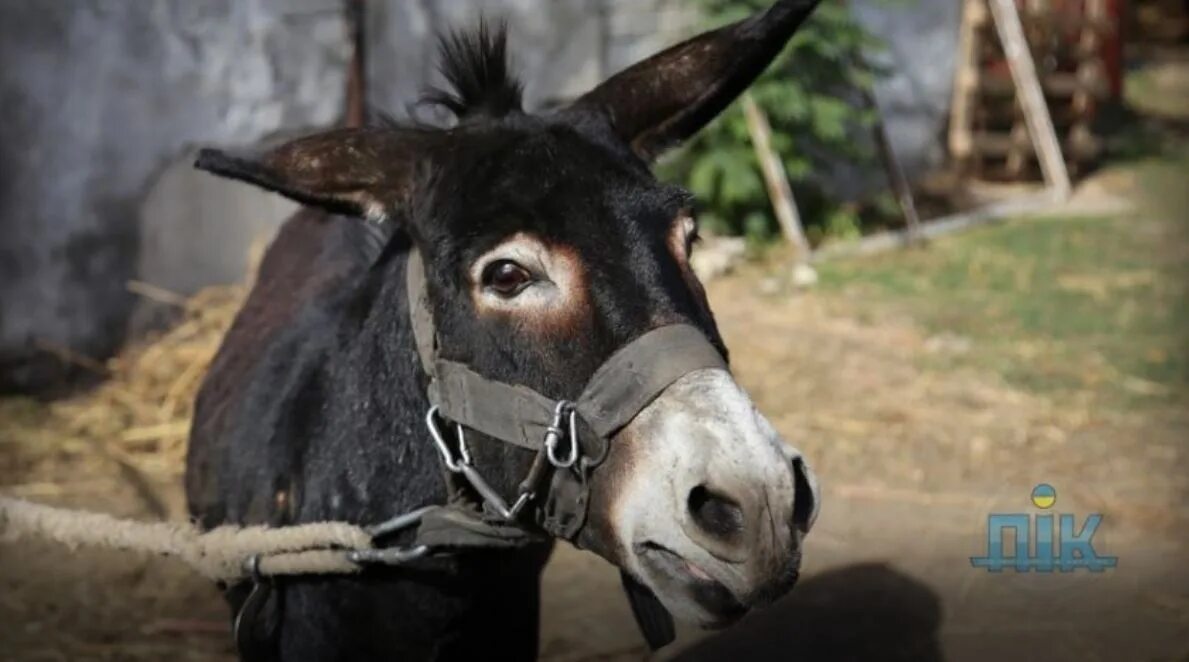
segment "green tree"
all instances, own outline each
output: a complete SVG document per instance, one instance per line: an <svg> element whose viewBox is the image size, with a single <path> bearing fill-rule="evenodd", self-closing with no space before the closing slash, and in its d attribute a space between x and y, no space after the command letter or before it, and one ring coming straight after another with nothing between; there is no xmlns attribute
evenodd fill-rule
<svg viewBox="0 0 1189 662"><path fill-rule="evenodd" d="M816 174L843 160L853 163L869 162L873 157L867 140L855 140L868 135L875 113L862 105L860 91L869 90L875 81L873 71L863 64L862 51L878 47L879 42L854 21L843 2L832 1L823 3L790 42L783 53L749 90L759 105L768 115L772 128L772 146L781 157L811 237L850 235L858 233L858 218L853 206L829 198ZM778 232L741 107L736 103L662 167L663 176L685 183L702 202L701 219L710 230L721 234L744 235L754 242L765 242ZM712 27L736 21L770 5L770 0L698 0Z"/></svg>

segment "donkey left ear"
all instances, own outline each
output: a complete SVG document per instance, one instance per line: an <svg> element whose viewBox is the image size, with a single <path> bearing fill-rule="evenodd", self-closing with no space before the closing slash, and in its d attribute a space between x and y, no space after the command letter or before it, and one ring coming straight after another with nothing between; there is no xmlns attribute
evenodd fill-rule
<svg viewBox="0 0 1189 662"><path fill-rule="evenodd" d="M212 149L201 149L194 167L221 176L246 182L283 195L298 202L356 216L374 219L385 218L395 207L407 202L413 188L417 161L427 158L432 137L426 132L380 128L352 128L334 130L303 137L273 148L250 152L235 152Z"/></svg>
<svg viewBox="0 0 1189 662"><path fill-rule="evenodd" d="M754 81L780 52L797 29L819 4L820 0L781 0L770 8L741 21L698 36L668 49L617 74L575 102L573 108L601 112L608 116L616 133L644 160L651 161L665 150L690 137L720 113Z"/></svg>

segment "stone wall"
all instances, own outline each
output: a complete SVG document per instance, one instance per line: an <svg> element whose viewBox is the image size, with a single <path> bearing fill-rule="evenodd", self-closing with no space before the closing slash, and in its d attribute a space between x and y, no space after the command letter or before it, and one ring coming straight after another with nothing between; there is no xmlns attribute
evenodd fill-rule
<svg viewBox="0 0 1189 662"><path fill-rule="evenodd" d="M886 0L853 0L851 4L857 18L867 30L883 40L885 48L873 54L872 61L883 66L890 74L877 84L875 93L888 129L891 145L910 177L941 165L945 158L943 133L947 124L955 71L962 3L957 0L912 0L908 2L890 2Z"/></svg>
<svg viewBox="0 0 1189 662"><path fill-rule="evenodd" d="M0 9L0 163L0 355L0 388L28 388L59 379L62 366L37 347L52 347L102 359L121 343L134 301L124 285L136 272L141 240L139 206L161 169L199 143L248 143L284 128L314 127L333 123L341 112L350 42L337 0L169 0L150 2L1 0ZM210 242L205 250L240 251L242 247ZM181 207L190 203L184 196L168 204Z"/></svg>
<svg viewBox="0 0 1189 662"><path fill-rule="evenodd" d="M416 102L425 86L439 82L436 72L436 36L452 29L462 29L475 24L481 15L493 21L506 20L509 26L511 49L515 67L526 84L526 103L531 107L539 106L558 96L592 86L601 76L599 63L601 20L598 3L587 0L556 0L549 2L529 2L513 0L413 0L408 2L372 2L368 4L369 98L373 106L402 118L415 111L409 107Z"/></svg>
<svg viewBox="0 0 1189 662"><path fill-rule="evenodd" d="M373 106L402 117L426 85L438 82L434 67L437 34L474 25L480 16L508 22L513 61L526 85L526 105L531 109L578 96L611 74L679 40L695 17L689 0L411 0L407 2L370 2L368 6L369 92Z"/></svg>

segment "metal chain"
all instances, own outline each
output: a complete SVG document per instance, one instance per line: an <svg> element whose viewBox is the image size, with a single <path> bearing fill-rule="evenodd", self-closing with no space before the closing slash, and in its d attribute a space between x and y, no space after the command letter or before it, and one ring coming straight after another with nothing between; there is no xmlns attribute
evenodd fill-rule
<svg viewBox="0 0 1189 662"><path fill-rule="evenodd" d="M419 545L409 548L382 548L352 551L347 553L347 560L357 564L401 565L425 557L431 553L431 548L425 545ZM426 506L416 510L398 515L386 521L367 528L367 533L376 539L407 529L420 523L425 514L433 510L435 506Z"/></svg>
<svg viewBox="0 0 1189 662"><path fill-rule="evenodd" d="M486 480L473 465L466 441L465 430L461 424L455 424L459 457L455 459L445 438L438 424L439 410L438 406L432 406L426 416L426 424L448 470L454 473L463 475L482 498L485 504L497 513L505 521L514 521L525 506L535 495L531 485L522 484L516 499L510 507L504 499Z"/></svg>
<svg viewBox="0 0 1189 662"><path fill-rule="evenodd" d="M456 423L457 452L453 451L439 423L442 419L438 406L430 407L425 418L426 426L446 468L453 473L462 475L481 497L485 505L507 522L515 522L526 505L536 497L536 489L548 466L560 469L569 469L578 461L580 454L577 431L575 403L563 400L557 403L551 424L547 427L543 445L524 481L519 485L516 498L511 505L495 490L474 466L464 427ZM411 547L395 547L347 551L346 557L351 563L363 564L401 565L429 556L433 550L424 544ZM380 538L415 526L435 506L426 506L365 529L374 538ZM558 457L558 447L563 440L569 441L569 448L564 457Z"/></svg>

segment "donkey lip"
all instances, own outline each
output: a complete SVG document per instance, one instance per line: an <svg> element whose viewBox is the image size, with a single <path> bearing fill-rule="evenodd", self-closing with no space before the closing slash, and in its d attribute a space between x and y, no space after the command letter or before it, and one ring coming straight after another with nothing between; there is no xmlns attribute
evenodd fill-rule
<svg viewBox="0 0 1189 662"><path fill-rule="evenodd" d="M658 566L669 574L674 575L689 583L722 585L722 583L714 579L706 570L667 547L655 542L648 541L638 545L636 550L638 555L651 561L653 566Z"/></svg>
<svg viewBox="0 0 1189 662"><path fill-rule="evenodd" d="M686 559L669 548L654 542L649 541L635 546L637 554L655 571L682 584L695 602L713 617L703 625L710 628L723 627L737 621L749 610L725 584L715 579L703 568Z"/></svg>
<svg viewBox="0 0 1189 662"><path fill-rule="evenodd" d="M697 579L704 581L714 581L710 575L700 567L688 560L685 560L685 568L688 573Z"/></svg>

